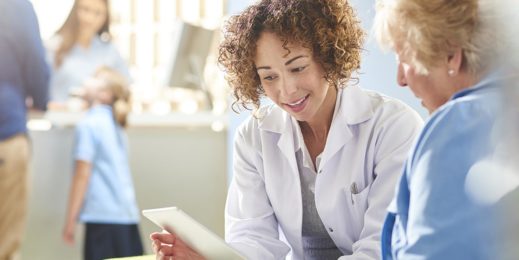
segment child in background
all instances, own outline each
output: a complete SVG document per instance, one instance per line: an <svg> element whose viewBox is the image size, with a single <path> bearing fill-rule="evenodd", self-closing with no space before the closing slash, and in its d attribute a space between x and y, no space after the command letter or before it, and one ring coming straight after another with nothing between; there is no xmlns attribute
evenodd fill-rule
<svg viewBox="0 0 519 260"><path fill-rule="evenodd" d="M75 171L70 192L68 207L63 234L64 241L69 244L73 244L76 225L76 220L86 224L85 242L83 251L84 259L90 260L139 255L143 255L143 249L138 228L139 214L129 167L127 141L124 128L127 124L127 118L130 108L129 102L130 94L123 76L104 66L98 70L94 78L85 82L85 98L91 106L85 117L76 127L76 140L74 149Z"/></svg>

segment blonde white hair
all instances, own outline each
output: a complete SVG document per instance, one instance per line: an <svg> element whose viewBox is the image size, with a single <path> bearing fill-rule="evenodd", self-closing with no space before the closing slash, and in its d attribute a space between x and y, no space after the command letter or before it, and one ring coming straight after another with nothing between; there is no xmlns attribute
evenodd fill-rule
<svg viewBox="0 0 519 260"><path fill-rule="evenodd" d="M490 65L492 58L497 57L500 50L499 43L500 36L494 6L491 0L377 0L377 10L373 30L375 37L382 47L397 51L405 56L418 73L426 75L431 68L438 64L442 57L446 57L456 48L461 48L463 52L462 69L473 74L481 73Z"/></svg>

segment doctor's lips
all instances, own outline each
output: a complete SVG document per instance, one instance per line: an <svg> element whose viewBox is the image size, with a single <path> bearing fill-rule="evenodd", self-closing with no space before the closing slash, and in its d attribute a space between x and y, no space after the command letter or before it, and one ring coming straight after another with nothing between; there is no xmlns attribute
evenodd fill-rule
<svg viewBox="0 0 519 260"><path fill-rule="evenodd" d="M288 107L292 110L296 112L297 112L303 109L309 96L309 94L304 97L300 99L290 103L283 103L284 105Z"/></svg>

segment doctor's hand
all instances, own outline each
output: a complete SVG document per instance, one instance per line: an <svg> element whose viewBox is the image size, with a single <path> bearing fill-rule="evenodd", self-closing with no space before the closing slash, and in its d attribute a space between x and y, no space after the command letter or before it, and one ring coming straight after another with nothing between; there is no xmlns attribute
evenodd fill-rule
<svg viewBox="0 0 519 260"><path fill-rule="evenodd" d="M179 238L172 232L168 233L161 233L155 232L150 235L150 239L153 241L152 246L153 250L156 255L156 259L159 260L205 260L205 258L192 249Z"/></svg>

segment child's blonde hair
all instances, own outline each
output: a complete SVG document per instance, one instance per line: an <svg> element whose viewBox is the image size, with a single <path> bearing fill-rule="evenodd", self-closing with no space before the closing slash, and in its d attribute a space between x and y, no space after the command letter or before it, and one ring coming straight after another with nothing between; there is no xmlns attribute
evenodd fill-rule
<svg viewBox="0 0 519 260"><path fill-rule="evenodd" d="M127 80L118 72L108 67L103 66L97 70L95 74L95 78L103 82L103 87L111 93L113 98L107 105L112 106L114 119L120 126L125 127L127 126L127 118L129 113L131 109L130 100L130 93Z"/></svg>

